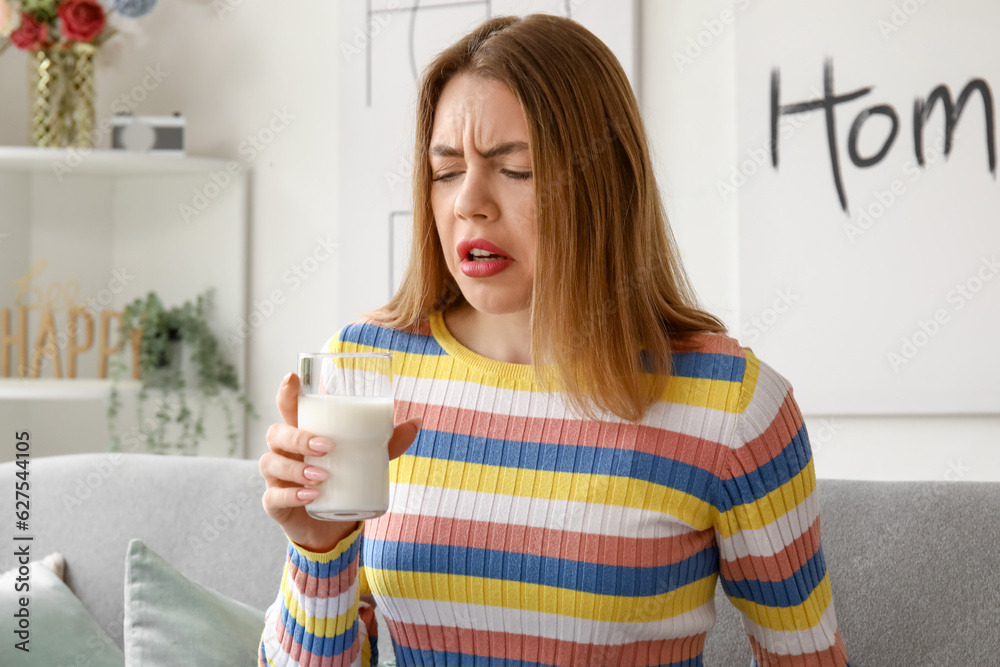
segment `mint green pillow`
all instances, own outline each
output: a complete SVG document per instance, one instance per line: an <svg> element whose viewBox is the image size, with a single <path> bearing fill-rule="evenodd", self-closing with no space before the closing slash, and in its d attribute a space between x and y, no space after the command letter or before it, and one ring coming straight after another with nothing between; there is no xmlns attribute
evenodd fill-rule
<svg viewBox="0 0 1000 667"><path fill-rule="evenodd" d="M59 576L39 562L31 562L28 567L27 577L19 573L17 568L0 575L0 638L0 665L13 665L29 667L57 667L83 665L91 667L124 667L125 657L112 638L103 631L97 622ZM16 634L20 619L14 616L22 610L21 598L28 598L27 610L28 620L26 653L15 646L24 640ZM23 587L26 582L30 590L17 591L15 587Z"/></svg>
<svg viewBox="0 0 1000 667"><path fill-rule="evenodd" d="M128 547L125 577L125 597L124 646L128 664L149 667L256 665L260 639L264 628L264 612L233 600L211 589L189 580L138 539L132 539Z"/></svg>

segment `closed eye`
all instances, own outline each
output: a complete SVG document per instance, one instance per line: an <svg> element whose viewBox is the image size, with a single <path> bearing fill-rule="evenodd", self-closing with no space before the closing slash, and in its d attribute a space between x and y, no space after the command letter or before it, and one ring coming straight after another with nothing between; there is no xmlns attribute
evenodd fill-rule
<svg viewBox="0 0 1000 667"><path fill-rule="evenodd" d="M522 181L530 179L532 176L532 172L530 171L523 172L510 170L501 170L501 172L508 176L509 179ZM463 172L450 172L433 179L435 181L442 181L446 182L452 180Z"/></svg>

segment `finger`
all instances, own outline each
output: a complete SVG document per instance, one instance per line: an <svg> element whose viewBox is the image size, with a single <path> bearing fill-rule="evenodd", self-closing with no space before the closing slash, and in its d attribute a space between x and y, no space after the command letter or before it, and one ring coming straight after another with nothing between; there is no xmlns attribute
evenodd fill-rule
<svg viewBox="0 0 1000 667"><path fill-rule="evenodd" d="M298 376L294 373L290 373L283 378L276 397L276 403L282 418L286 424L293 426L297 426L297 402L300 382Z"/></svg>
<svg viewBox="0 0 1000 667"><path fill-rule="evenodd" d="M422 418L418 416L400 423L396 426L388 444L389 455L390 459L394 459L403 454L416 438L422 425Z"/></svg>
<svg viewBox="0 0 1000 667"><path fill-rule="evenodd" d="M334 444L330 439L316 436L311 433L287 424L275 423L269 427L266 437L269 448L276 454L301 461L303 456L321 456L332 450Z"/></svg>
<svg viewBox="0 0 1000 667"><path fill-rule="evenodd" d="M262 503L266 511L278 510L286 508L300 507L306 505L315 500L319 493L319 489L305 489L298 487L269 487L264 493L262 499Z"/></svg>
<svg viewBox="0 0 1000 667"><path fill-rule="evenodd" d="M268 486L286 486L290 485L310 487L315 486L328 478L329 474L326 470L318 466L310 465L302 461L292 459L269 452L262 455L259 464L260 471Z"/></svg>

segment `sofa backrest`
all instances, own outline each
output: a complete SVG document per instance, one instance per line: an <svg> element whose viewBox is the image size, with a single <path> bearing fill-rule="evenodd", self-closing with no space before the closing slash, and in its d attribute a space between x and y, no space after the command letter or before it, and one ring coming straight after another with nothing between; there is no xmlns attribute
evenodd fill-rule
<svg viewBox="0 0 1000 667"><path fill-rule="evenodd" d="M986 665L1000 652L1000 524L995 517L1000 505L1000 483L886 482L820 479L818 485L822 522L822 544L831 579L837 615L852 661L867 667ZM270 605L277 593L287 542L279 526L264 513L261 502L264 485L255 460L161 456L146 454L84 454L33 459L30 464L32 557L38 559L57 550L67 558L67 582L106 631L121 647L125 556L128 540L138 537L188 577L260 610ZM738 615L718 586L716 600L718 620L706 643L705 665L749 665L749 646ZM12 522L14 463L0 463L0 517ZM15 564L11 549L0 549L0 568L5 571Z"/></svg>

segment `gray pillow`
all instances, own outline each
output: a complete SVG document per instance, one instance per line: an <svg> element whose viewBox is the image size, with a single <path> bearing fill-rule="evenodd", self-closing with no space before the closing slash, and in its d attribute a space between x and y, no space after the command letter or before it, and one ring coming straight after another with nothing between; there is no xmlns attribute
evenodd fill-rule
<svg viewBox="0 0 1000 667"><path fill-rule="evenodd" d="M106 634L76 596L57 574L40 562L30 562L26 576L16 568L0 576L0 607L2 619L0 623L0 665L14 665L30 667L52 667L62 665L88 665L92 667L124 667L125 658L113 639ZM23 617L15 617L20 613L27 613L27 653L16 647L26 638L16 635ZM27 607L22 607L20 598L27 598ZM63 561L59 556L56 561L61 565Z"/></svg>
<svg viewBox="0 0 1000 667"><path fill-rule="evenodd" d="M128 664L149 667L256 665L264 622L264 612L245 605L188 579L138 539L132 539L128 547L125 577L125 601L124 646Z"/></svg>

